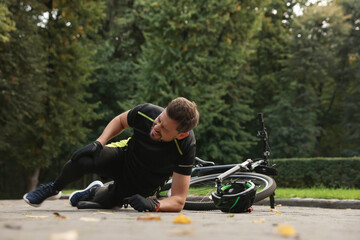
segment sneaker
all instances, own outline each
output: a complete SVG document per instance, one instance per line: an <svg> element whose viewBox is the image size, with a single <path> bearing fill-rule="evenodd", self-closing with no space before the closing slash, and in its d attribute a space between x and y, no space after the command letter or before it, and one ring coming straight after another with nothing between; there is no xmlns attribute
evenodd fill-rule
<svg viewBox="0 0 360 240"><path fill-rule="evenodd" d="M79 190L74 192L70 195L69 200L72 206L76 206L77 205L79 201L87 200L90 198L91 194L91 189L94 188L103 186L103 184L102 182L97 180L97 181L92 182L88 187L82 190Z"/></svg>
<svg viewBox="0 0 360 240"><path fill-rule="evenodd" d="M52 200L59 199L61 196L61 191L58 192L54 189L53 182L49 182L48 184L42 185L39 188L24 195L23 198L25 202L32 206L37 207L41 205L44 200Z"/></svg>

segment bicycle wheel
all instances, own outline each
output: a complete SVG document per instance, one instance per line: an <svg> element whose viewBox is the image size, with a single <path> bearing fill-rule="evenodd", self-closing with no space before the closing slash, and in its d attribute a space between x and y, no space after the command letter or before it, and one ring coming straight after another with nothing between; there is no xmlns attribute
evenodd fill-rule
<svg viewBox="0 0 360 240"><path fill-rule="evenodd" d="M190 185L189 190L184 209L189 210L213 210L217 209L211 198L211 193L216 191L215 180L219 174L213 174L195 178L190 181ZM251 180L256 186L257 190L254 203L266 198L270 196L275 191L276 187L276 182L270 177L266 175L256 173L240 172L232 175L228 178L223 181L224 185L230 182L243 182Z"/></svg>

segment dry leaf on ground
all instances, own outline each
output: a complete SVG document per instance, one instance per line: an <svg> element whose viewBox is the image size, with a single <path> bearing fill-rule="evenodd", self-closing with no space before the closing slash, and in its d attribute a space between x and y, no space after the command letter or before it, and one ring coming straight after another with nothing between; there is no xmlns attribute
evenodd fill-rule
<svg viewBox="0 0 360 240"><path fill-rule="evenodd" d="M281 234L282 236L287 237L295 236L297 235L295 229L294 230L293 226L286 224L279 224L277 228L277 232Z"/></svg>
<svg viewBox="0 0 360 240"><path fill-rule="evenodd" d="M95 212L97 213L93 213L96 214L115 214L112 212Z"/></svg>
<svg viewBox="0 0 360 240"><path fill-rule="evenodd" d="M157 221L161 220L161 217L159 216L154 215L150 213L147 213L146 216L139 216L138 215L137 220L148 221Z"/></svg>
<svg viewBox="0 0 360 240"><path fill-rule="evenodd" d="M82 217L80 219L81 221L90 222L98 222L102 219L96 218Z"/></svg>
<svg viewBox="0 0 360 240"><path fill-rule="evenodd" d="M79 235L77 231L75 230L71 230L69 231L58 233L54 233L50 235L50 240L77 240L79 237Z"/></svg>
<svg viewBox="0 0 360 240"><path fill-rule="evenodd" d="M173 223L178 224L191 224L191 219L188 217L182 214L179 214L173 221Z"/></svg>
<svg viewBox="0 0 360 240"><path fill-rule="evenodd" d="M269 209L270 210L268 211L275 212L275 216L281 216L281 215L280 211L279 211L275 209Z"/></svg>
<svg viewBox="0 0 360 240"><path fill-rule="evenodd" d="M46 218L49 216L41 216L29 215L25 215L26 217L31 218L38 218L43 219L41 218Z"/></svg>
<svg viewBox="0 0 360 240"><path fill-rule="evenodd" d="M170 230L167 232L171 235L192 235L195 231L195 229L194 228L188 229L181 229L178 228Z"/></svg>
<svg viewBox="0 0 360 240"><path fill-rule="evenodd" d="M69 220L68 219L67 217L60 214L56 212L52 214L54 215L54 216L61 219L65 220Z"/></svg>
<svg viewBox="0 0 360 240"><path fill-rule="evenodd" d="M264 223L265 222L265 218L260 218L262 219L257 219L252 221L252 223Z"/></svg>
<svg viewBox="0 0 360 240"><path fill-rule="evenodd" d="M20 225L6 224L3 226L8 229L17 230L21 230L22 227Z"/></svg>

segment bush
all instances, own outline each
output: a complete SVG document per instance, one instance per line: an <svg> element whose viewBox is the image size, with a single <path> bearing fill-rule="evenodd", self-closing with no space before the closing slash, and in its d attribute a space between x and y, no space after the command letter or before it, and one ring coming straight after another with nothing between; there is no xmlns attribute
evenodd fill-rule
<svg viewBox="0 0 360 240"><path fill-rule="evenodd" d="M315 187L338 188L360 188L360 157L353 157L351 158L302 158L280 159L276 159L272 160L272 164L276 164L276 168L278 171L278 176L274 177L279 187L304 188Z"/></svg>

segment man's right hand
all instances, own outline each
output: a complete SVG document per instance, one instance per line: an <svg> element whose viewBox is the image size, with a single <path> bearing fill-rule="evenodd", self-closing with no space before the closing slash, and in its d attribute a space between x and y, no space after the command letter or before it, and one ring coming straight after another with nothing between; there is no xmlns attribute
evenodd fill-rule
<svg viewBox="0 0 360 240"><path fill-rule="evenodd" d="M80 158L86 156L93 157L95 160L98 156L99 158L100 153L103 148L102 144L98 141L96 141L83 147L75 151L71 158L71 161L76 161Z"/></svg>

